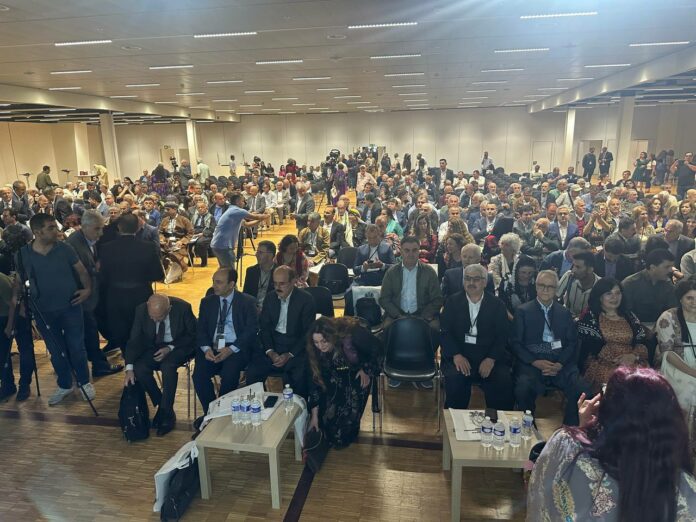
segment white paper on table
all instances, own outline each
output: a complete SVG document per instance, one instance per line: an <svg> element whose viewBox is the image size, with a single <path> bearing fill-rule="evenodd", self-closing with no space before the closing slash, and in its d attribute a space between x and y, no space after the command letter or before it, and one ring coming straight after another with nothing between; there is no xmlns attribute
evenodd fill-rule
<svg viewBox="0 0 696 522"><path fill-rule="evenodd" d="M153 512L160 512L163 503L169 487L169 481L173 472L177 469L186 469L190 464L190 460L194 459L198 457L198 450L195 441L190 441L182 446L175 455L170 458L157 472L154 477L155 481L155 488L156 498L153 507Z"/></svg>
<svg viewBox="0 0 696 522"><path fill-rule="evenodd" d="M264 398L264 390L263 383L254 383L254 384L234 390L218 398L209 405L208 413L205 417L200 429L202 429L211 419L227 416L231 416L231 406L233 397L236 396L242 397L247 396L250 392L256 395L256 397Z"/></svg>
<svg viewBox="0 0 696 522"><path fill-rule="evenodd" d="M450 408L449 410L453 420L456 440L463 441L481 441L480 425L475 425L470 415L472 411L484 413L480 410L459 410ZM509 424L510 420L504 411L498 411L498 418L505 426L505 440L509 442Z"/></svg>

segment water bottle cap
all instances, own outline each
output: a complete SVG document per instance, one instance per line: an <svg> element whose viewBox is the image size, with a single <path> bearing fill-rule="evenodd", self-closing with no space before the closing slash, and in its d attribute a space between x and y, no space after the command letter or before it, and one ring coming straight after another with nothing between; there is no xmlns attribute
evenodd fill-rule
<svg viewBox="0 0 696 522"><path fill-rule="evenodd" d="M527 410L526 409L525 414L530 415L531 415L531 411L530 410Z"/></svg>
<svg viewBox="0 0 696 522"><path fill-rule="evenodd" d="M486 416L485 419L490 421L490 416Z"/></svg>
<svg viewBox="0 0 696 522"><path fill-rule="evenodd" d="M288 389L286 388L290 388L290 384L285 384L285 388Z"/></svg>

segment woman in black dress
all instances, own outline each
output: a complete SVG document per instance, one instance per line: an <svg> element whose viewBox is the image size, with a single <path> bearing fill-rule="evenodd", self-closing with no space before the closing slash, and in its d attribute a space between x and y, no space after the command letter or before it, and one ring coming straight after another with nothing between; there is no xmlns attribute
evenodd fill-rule
<svg viewBox="0 0 696 522"><path fill-rule="evenodd" d="M307 352L310 370L310 392L308 398L308 407L311 413L310 429L323 430L329 443L336 448L344 448L351 444L358 436L361 418L370 392L371 379L377 375L378 369L377 359L380 348L379 341L353 317L329 318L321 317L312 324L307 339Z"/></svg>

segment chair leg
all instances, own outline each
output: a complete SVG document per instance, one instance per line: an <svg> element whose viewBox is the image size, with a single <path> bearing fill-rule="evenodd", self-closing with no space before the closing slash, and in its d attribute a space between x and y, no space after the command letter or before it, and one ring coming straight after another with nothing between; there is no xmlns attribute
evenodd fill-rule
<svg viewBox="0 0 696 522"><path fill-rule="evenodd" d="M41 395L39 381L38 372L35 361L34 363L34 377L37 395L38 396L40 397Z"/></svg>
<svg viewBox="0 0 696 522"><path fill-rule="evenodd" d="M190 420L191 418L191 373L190 364L186 363L187 375L187 419Z"/></svg>
<svg viewBox="0 0 696 522"><path fill-rule="evenodd" d="M386 375L382 372L379 377L380 379L380 387L379 385L380 393L380 433L383 429L383 420L385 413L385 400L384 400L386 384Z"/></svg>
<svg viewBox="0 0 696 522"><path fill-rule="evenodd" d="M434 380L434 384L436 388L437 406L437 414L438 426L437 431L440 432L441 428L441 396L440 375L438 374Z"/></svg>

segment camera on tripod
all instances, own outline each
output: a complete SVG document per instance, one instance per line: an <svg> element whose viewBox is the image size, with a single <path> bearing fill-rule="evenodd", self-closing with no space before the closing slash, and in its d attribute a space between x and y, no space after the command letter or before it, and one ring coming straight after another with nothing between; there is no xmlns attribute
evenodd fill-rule
<svg viewBox="0 0 696 522"><path fill-rule="evenodd" d="M177 161L175 156L172 156L169 158L173 169L176 173L177 170L179 165Z"/></svg>

